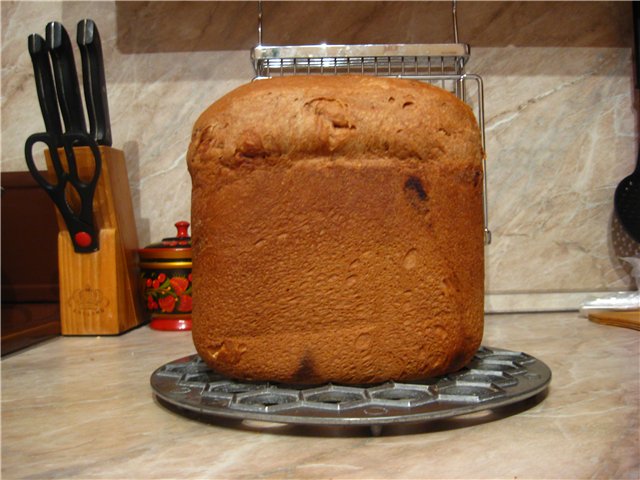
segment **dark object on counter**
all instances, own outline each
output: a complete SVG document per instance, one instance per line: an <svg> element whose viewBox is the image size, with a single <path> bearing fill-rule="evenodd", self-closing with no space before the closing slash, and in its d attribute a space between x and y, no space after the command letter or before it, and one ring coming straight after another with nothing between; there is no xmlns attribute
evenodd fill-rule
<svg viewBox="0 0 640 480"><path fill-rule="evenodd" d="M57 241L58 229L50 200L29 173L30 172L1 172L2 191L1 238L2 276L1 352L5 355L60 334L61 326L60 322Z"/></svg>
<svg viewBox="0 0 640 480"><path fill-rule="evenodd" d="M95 22L89 19L84 19L77 24L77 43L81 52L84 92L90 128L90 134L99 145L111 146L112 142L103 58L100 36Z"/></svg>
<svg viewBox="0 0 640 480"><path fill-rule="evenodd" d="M191 239L188 233L189 223L185 221L176 222L177 233L175 237L165 238L160 242L149 245L139 251L140 261L140 289L143 303L147 312L151 317L150 325L153 329L170 331L191 329L192 292L191 261Z"/></svg>
<svg viewBox="0 0 640 480"><path fill-rule="evenodd" d="M615 191L614 198L614 202L615 210L622 225L627 232L635 241L640 242L640 152L639 150L636 167L633 173L623 179L618 185Z"/></svg>
<svg viewBox="0 0 640 480"><path fill-rule="evenodd" d="M616 188L614 196L614 207L621 224L625 230L636 242L640 242L640 144L635 170L621 181ZM636 91L638 91L640 84L640 6L638 1L632 2L634 39L633 48L635 68L635 79Z"/></svg>

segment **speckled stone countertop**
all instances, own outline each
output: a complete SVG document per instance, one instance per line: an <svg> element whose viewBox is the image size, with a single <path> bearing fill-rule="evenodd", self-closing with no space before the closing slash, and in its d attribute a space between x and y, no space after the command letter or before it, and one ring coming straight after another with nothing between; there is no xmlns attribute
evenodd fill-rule
<svg viewBox="0 0 640 480"><path fill-rule="evenodd" d="M574 313L495 315L487 318L484 345L529 353L547 364L554 373L548 392L520 404L488 412L409 426L384 427L380 436L372 436L369 428L309 428L247 422L211 422L181 415L158 404L148 383L156 367L195 352L188 332L156 332L145 326L118 337L61 337L2 359L2 478L488 478L640 478L639 420L640 416L640 336L637 331L594 324Z"/></svg>

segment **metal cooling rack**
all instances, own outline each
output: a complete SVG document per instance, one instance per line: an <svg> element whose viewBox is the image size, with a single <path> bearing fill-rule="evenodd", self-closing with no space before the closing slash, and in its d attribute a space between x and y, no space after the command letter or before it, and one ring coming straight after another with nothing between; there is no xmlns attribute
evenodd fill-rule
<svg viewBox="0 0 640 480"><path fill-rule="evenodd" d="M159 368L151 375L151 386L156 396L177 407L209 417L306 425L345 426L363 425L371 427L374 434L379 433L382 425L415 423L451 417L499 407L522 401L544 391L551 379L551 371L543 362L525 353L486 347L481 347L468 365L457 373L416 382L388 382L376 385L348 386L328 383L320 386L300 386L263 382L246 382L229 379L213 371L196 355L181 358Z"/></svg>
<svg viewBox="0 0 640 480"><path fill-rule="evenodd" d="M252 50L251 55L257 77L270 77L276 75L299 74L331 74L350 73L371 74L383 76L399 76L410 75L427 77L424 81L436 81L430 76L462 75L470 53L469 45L458 41L457 13L456 2L452 1L452 14L454 43L426 44L387 44L335 45L327 44L284 46L263 46L263 15L262 2L258 1L258 45ZM452 90L464 97L464 92L456 89L456 84L452 84ZM438 82L445 81L439 77Z"/></svg>
<svg viewBox="0 0 640 480"><path fill-rule="evenodd" d="M451 92L474 108L481 132L483 149L486 151L484 116L483 82L480 76L465 72L465 68L470 56L470 45L459 42L458 33L456 0L452 4L452 18L454 43L424 44L372 44L334 45L328 44L283 46L263 45L263 15L262 2L258 1L258 45L252 49L251 53L256 79L260 79L286 75L325 75L356 74L415 79L433 84ZM483 207L485 244L491 243L491 233L488 226L487 178L485 161L483 158Z"/></svg>

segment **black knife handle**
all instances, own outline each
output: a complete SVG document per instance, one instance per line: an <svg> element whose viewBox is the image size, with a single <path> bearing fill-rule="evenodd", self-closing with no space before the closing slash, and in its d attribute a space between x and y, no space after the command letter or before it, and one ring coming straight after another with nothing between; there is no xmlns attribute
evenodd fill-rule
<svg viewBox="0 0 640 480"><path fill-rule="evenodd" d="M77 25L77 40L82 60L83 82L85 98L90 127L90 135L101 145L111 146L112 142L103 57L100 36L95 22L90 19L83 19Z"/></svg>
<svg viewBox="0 0 640 480"><path fill-rule="evenodd" d="M31 58L39 103L46 129L46 131L58 137L62 134L62 127L59 114L54 82L51 71L51 66L48 52L44 38L37 34L31 34L28 38L28 50Z"/></svg>
<svg viewBox="0 0 640 480"><path fill-rule="evenodd" d="M73 53L72 46L68 34L62 24L58 22L50 22L46 28L46 42L51 56L58 100L67 132L86 132L86 126Z"/></svg>

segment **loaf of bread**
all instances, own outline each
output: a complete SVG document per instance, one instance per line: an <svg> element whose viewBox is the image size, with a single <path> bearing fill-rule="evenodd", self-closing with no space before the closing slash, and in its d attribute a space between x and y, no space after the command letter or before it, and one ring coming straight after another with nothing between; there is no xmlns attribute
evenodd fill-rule
<svg viewBox="0 0 640 480"><path fill-rule="evenodd" d="M193 338L198 354L216 371L234 378L304 384L331 382L354 384L422 379L463 368L479 347L483 331L483 268L482 148L480 131L470 107L445 90L417 81L363 76L292 76L255 81L231 92L210 106L196 122L187 155L192 182L193 302Z"/></svg>

